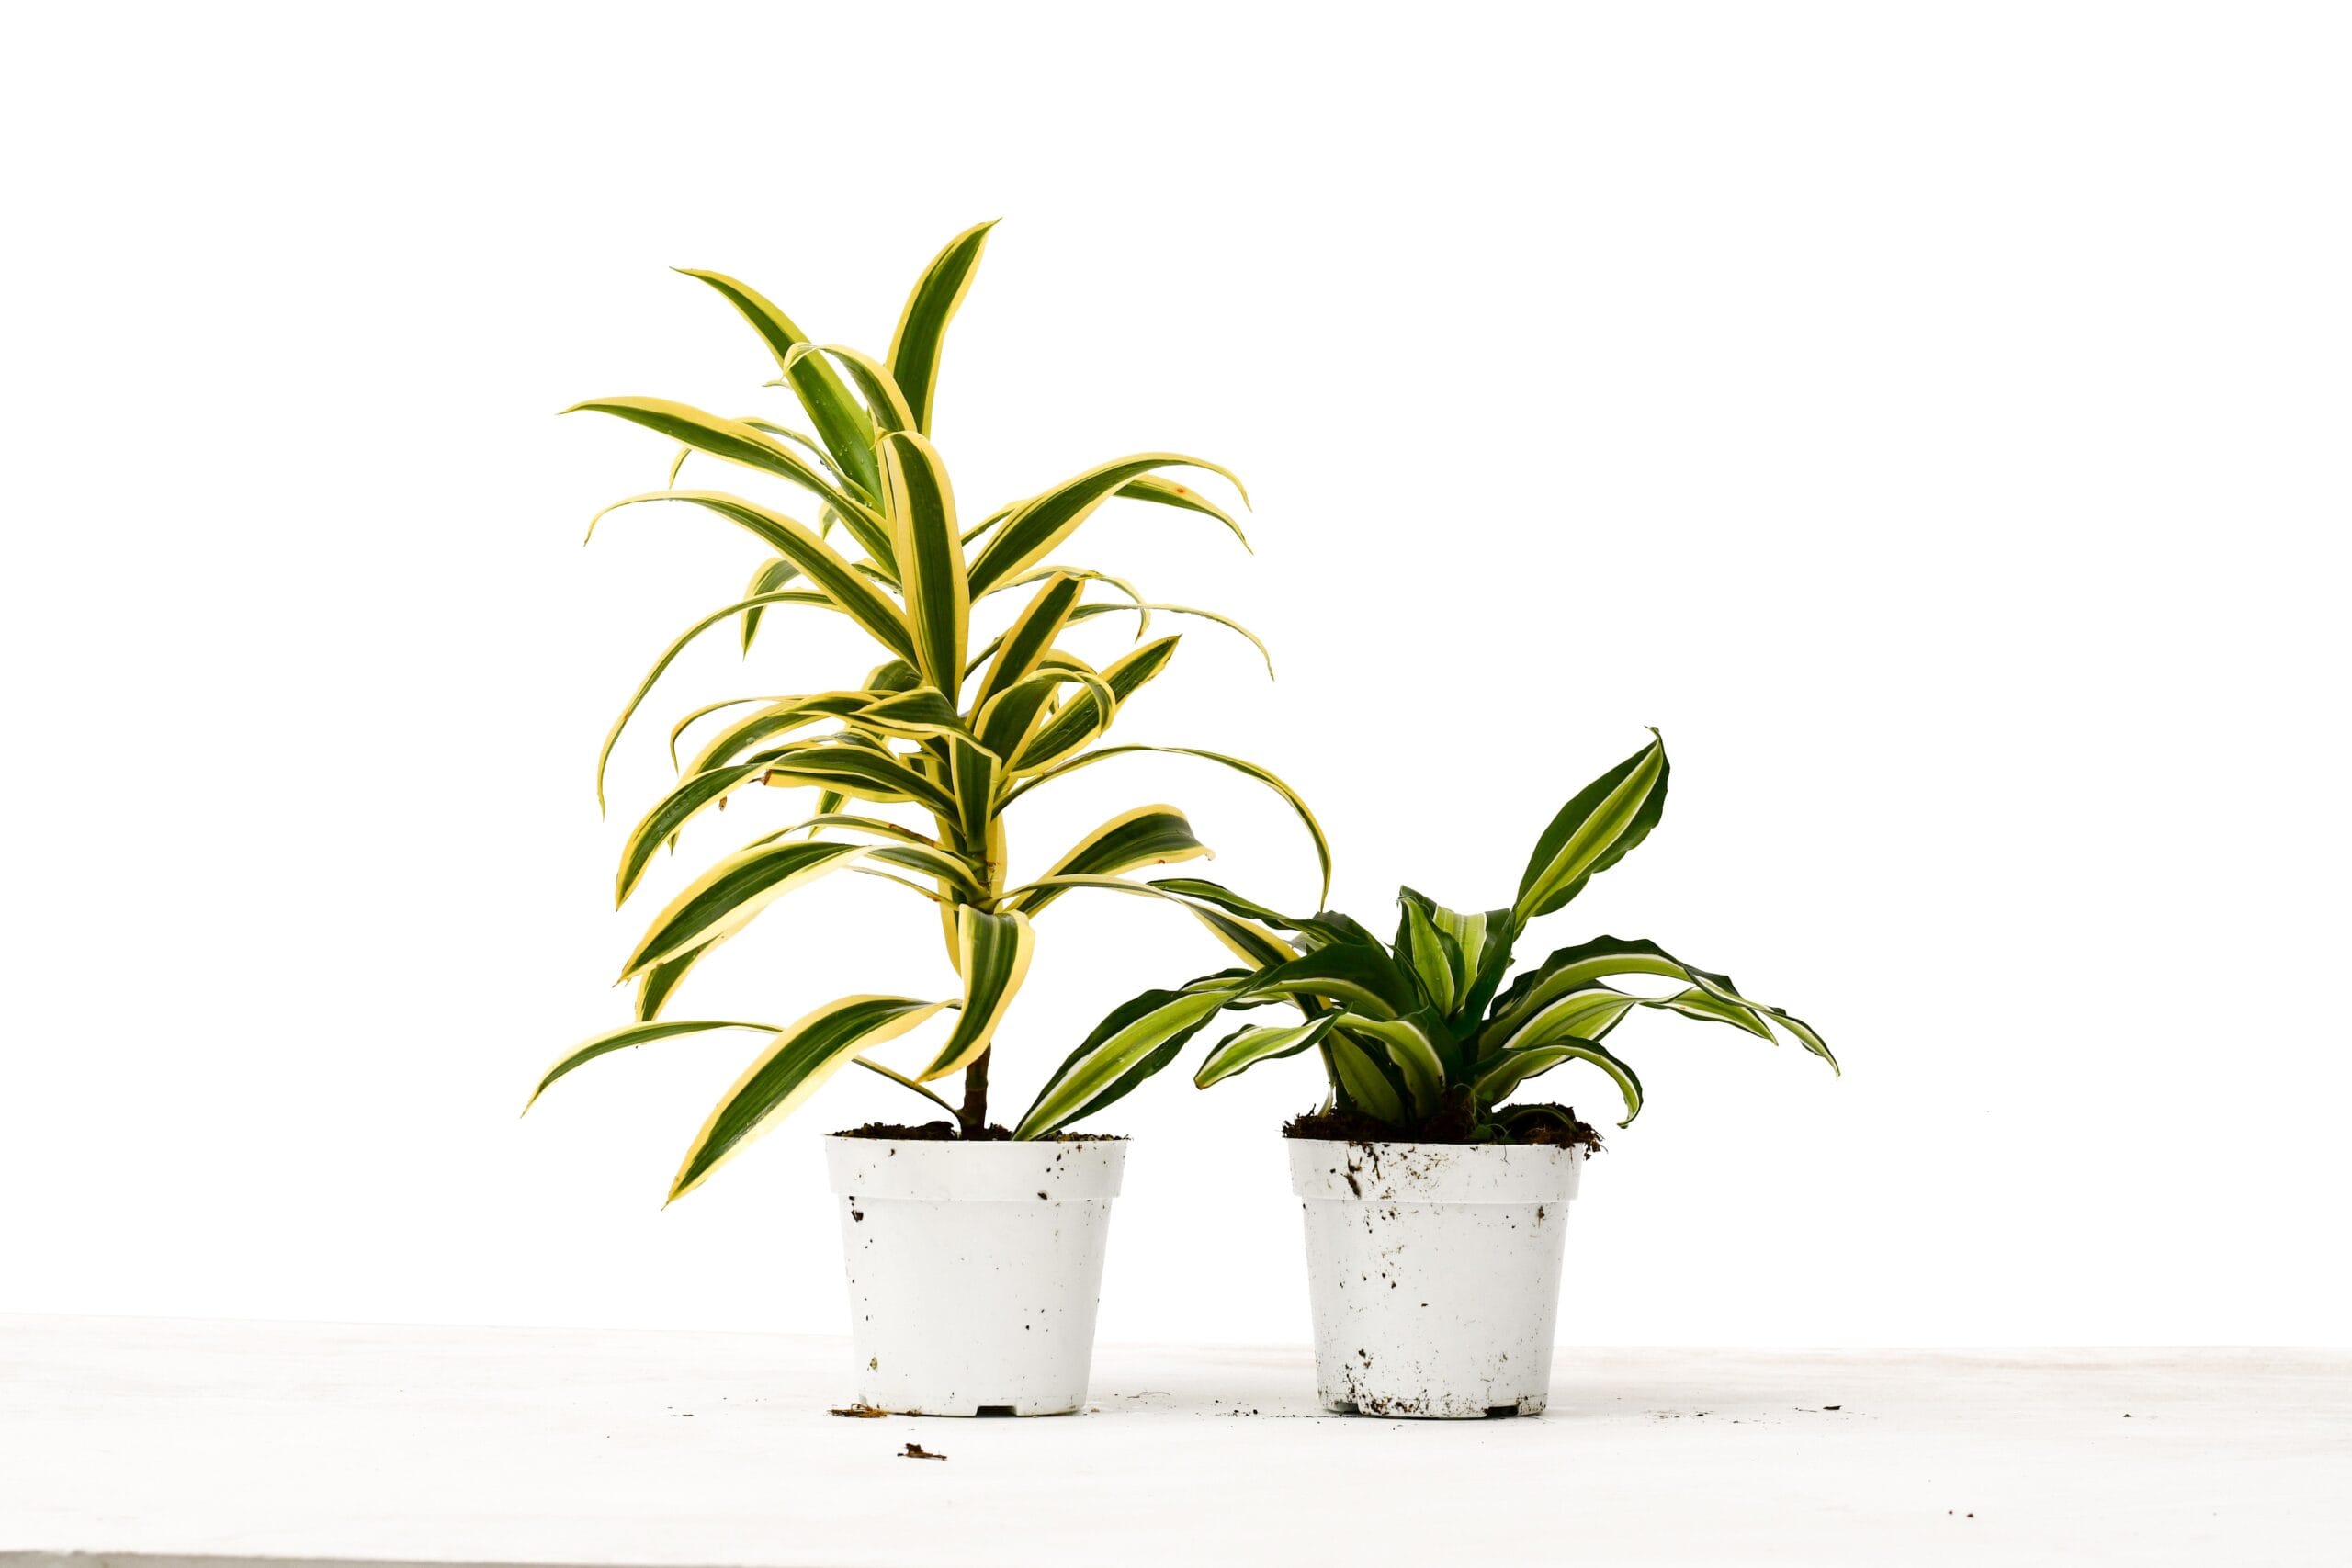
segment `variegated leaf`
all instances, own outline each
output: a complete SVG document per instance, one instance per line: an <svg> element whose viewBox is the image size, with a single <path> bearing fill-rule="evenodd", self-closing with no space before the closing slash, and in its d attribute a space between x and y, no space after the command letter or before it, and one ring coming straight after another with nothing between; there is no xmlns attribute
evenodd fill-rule
<svg viewBox="0 0 2352 1568"><path fill-rule="evenodd" d="M853 996L824 1004L783 1031L719 1100L690 1145L669 1191L672 1201L692 1190L757 1136L792 1112L831 1076L865 1050L903 1033L953 1003L880 996Z"/></svg>

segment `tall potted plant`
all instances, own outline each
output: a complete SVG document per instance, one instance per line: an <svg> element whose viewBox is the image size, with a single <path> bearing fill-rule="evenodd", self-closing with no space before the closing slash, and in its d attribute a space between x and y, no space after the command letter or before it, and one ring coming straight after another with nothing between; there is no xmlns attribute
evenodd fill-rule
<svg viewBox="0 0 2352 1568"><path fill-rule="evenodd" d="M1205 460L1154 451L1102 464L964 525L931 427L943 335L970 284L991 225L953 239L914 285L885 356L813 343L766 298L725 275L689 272L728 300L763 341L809 428L714 414L660 398L614 397L581 403L680 443L669 484L605 510L659 502L716 516L758 542L764 553L741 596L697 620L661 655L605 739L596 780L652 686L690 642L732 622L747 655L768 613L787 607L841 615L873 639L882 660L854 680L696 708L671 734L673 756L694 726L710 729L624 841L616 890L626 904L657 852L738 793L767 787L814 791L812 814L722 856L651 918L621 970L635 986L635 1018L564 1053L532 1096L587 1062L635 1045L710 1031L755 1031L770 1037L693 1137L668 1192L681 1198L853 1063L899 1083L947 1115L923 1125L862 1129L827 1139L830 1179L841 1202L861 1403L930 1415L1074 1410L1084 1397L1109 1201L1118 1192L1125 1142L1063 1136L1062 1128L1124 1094L1130 1082L1090 1083L1005 1129L989 1122L994 1043L1031 964L1036 919L1070 893L1151 891L1127 874L1208 853L1177 807L1145 804L1083 832L1040 877L1014 886L1007 875L1006 809L1053 781L1115 755L1169 751L1228 766L1276 791L1308 829L1328 887L1329 853L1313 815L1290 786L1256 764L1203 749L1103 742L1122 706L1170 663L1178 637L1143 641L1154 612L1225 618L1149 600L1123 580L1058 561L1074 531L1114 498L1152 503L1239 525L1170 471L1229 472ZM942 993L845 996L820 1003L788 1024L664 1016L674 990L709 952L785 896L838 870L884 877L927 902L956 982ZM729 491L677 487L680 466L697 453L785 482L816 508L816 525ZM1129 615L1138 646L1097 667L1067 637L1091 619ZM940 1036L899 1071L865 1054L943 1016ZM1217 937L1254 952L1248 923L1195 900L1176 899ZM993 636L976 630L995 603L1009 607ZM960 1074L955 1103L926 1086Z"/></svg>
<svg viewBox="0 0 2352 1568"><path fill-rule="evenodd" d="M1510 906L1463 915L1405 887L1395 937L1385 943L1344 914L1288 917L1205 880L1167 878L1151 886L1239 921L1263 949L1247 964L1129 1000L1096 1030L1078 1057L1093 1076L1158 1071L1220 1010L1290 1004L1301 1021L1241 1027L1210 1050L1194 1077L1204 1089L1271 1059L1317 1051L1329 1086L1321 1108L1287 1124L1293 1184L1305 1210L1320 1399L1332 1411L1423 1417L1540 1414L1546 1405L1566 1209L1599 1136L1566 1105L1503 1102L1526 1081L1573 1061L1597 1066L1623 1095L1627 1126L1643 1107L1639 1078L1603 1042L1635 1009L1658 1009L1775 1041L1777 1029L1837 1067L1819 1034L1786 1011L1747 999L1727 976L1687 965L1651 942L1605 936L1558 950L1504 987L1520 936L1639 844L1663 815L1669 768L1659 739L1578 792L1540 836ZM1632 994L1609 983L1626 976L1660 977L1676 987L1662 995Z"/></svg>

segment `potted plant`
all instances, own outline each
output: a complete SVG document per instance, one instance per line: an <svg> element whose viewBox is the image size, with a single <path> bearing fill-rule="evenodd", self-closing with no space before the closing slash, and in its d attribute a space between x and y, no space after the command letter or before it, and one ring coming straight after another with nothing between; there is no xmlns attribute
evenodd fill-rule
<svg viewBox="0 0 2352 1568"><path fill-rule="evenodd" d="M1558 909L1643 840L1662 817L1669 769L1661 738L1589 784L1563 807L1539 839L1510 907L1462 915L1405 887L1396 936L1385 943L1344 914L1287 917L1202 879L1160 879L1153 889L1224 913L1261 945L1249 964L1131 999L1097 1028L1079 1057L1091 1076L1158 1071L1221 1010L1295 1005L1300 1022L1244 1027L1217 1043L1194 1077L1205 1088L1266 1060L1317 1051L1329 1083L1322 1107L1287 1124L1293 1183L1305 1209L1320 1400L1335 1412L1450 1417L1540 1414L1546 1404L1566 1207L1600 1137L1566 1105L1504 1102L1526 1081L1572 1061L1598 1066L1623 1095L1627 1126L1643 1105L1639 1078L1603 1042L1638 1007L1730 1026L1772 1043L1777 1028L1836 1067L1823 1039L1799 1019L1745 997L1727 976L1689 966L1651 942L1605 936L1556 951L1504 987L1518 940L1532 921ZM1609 983L1627 976L1660 977L1677 987L1663 995L1636 995Z"/></svg>
<svg viewBox="0 0 2352 1568"><path fill-rule="evenodd" d="M1058 561L1073 532L1114 498L1205 515L1240 536L1238 525L1170 470L1228 471L1200 459L1156 451L1105 463L964 525L930 428L943 335L968 287L991 226L983 223L953 239L918 279L884 357L812 342L763 296L726 276L696 271L762 337L809 430L636 396L580 403L681 443L670 486L606 509L658 503L718 517L763 547L743 594L698 620L663 651L605 738L596 777L660 676L695 637L732 622L748 656L765 615L785 608L841 615L877 644L881 661L852 681L832 676L796 696L744 698L695 709L671 734L672 753L696 726L707 732L624 841L616 889L624 904L640 886L655 854L741 793L772 787L815 792L813 813L725 854L654 914L621 969L635 987L635 1018L564 1053L532 1096L587 1062L635 1045L714 1031L755 1031L770 1037L695 1134L668 1191L681 1198L853 1063L900 1084L945 1115L919 1126L873 1125L827 1139L830 1177L841 1203L861 1404L931 1415L1075 1410L1084 1397L1109 1201L1118 1192L1125 1142L1069 1136L1062 1129L1125 1091L1115 1082L1035 1107L1011 1130L990 1123L992 1046L1031 964L1035 921L1069 894L1148 891L1126 874L1208 853L1175 807L1141 805L1082 833L1040 878L1010 884L1004 817L1010 805L1077 770L1125 753L1171 751L1231 767L1275 790L1307 827L1329 885L1329 850L1309 809L1284 783L1257 765L1203 749L1103 743L1123 705L1170 663L1178 637L1142 641L1155 612L1224 618L1150 600L1124 581ZM820 1003L788 1024L664 1016L673 992L706 955L784 896L840 870L886 878L926 902L927 942L943 939L955 984L918 995L850 995ZM680 464L697 453L785 482L816 509L814 527L771 505L718 489L677 488ZM1068 637L1090 620L1132 615L1137 647L1097 667ZM898 1071L865 1054L937 1017L941 1036ZM1193 899L1176 901L1228 942L1246 924ZM956 1103L926 1086L960 1074Z"/></svg>

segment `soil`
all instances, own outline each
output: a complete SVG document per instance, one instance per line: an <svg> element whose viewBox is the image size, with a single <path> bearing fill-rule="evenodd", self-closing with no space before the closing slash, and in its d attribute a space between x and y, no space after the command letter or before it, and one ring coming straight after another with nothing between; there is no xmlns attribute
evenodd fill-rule
<svg viewBox="0 0 2352 1568"><path fill-rule="evenodd" d="M1599 1153L1602 1145L1599 1131L1576 1117L1572 1108L1555 1106L1508 1108L1512 1111L1537 1109L1556 1112L1559 1118L1529 1119L1515 1132L1493 1122L1479 1127L1466 1100L1456 1100L1419 1123L1391 1124L1355 1111L1340 1111L1309 1112L1295 1116L1283 1125L1283 1137L1365 1143L1412 1142L1442 1144L1511 1143L1580 1145L1589 1153Z"/></svg>
<svg viewBox="0 0 2352 1568"><path fill-rule="evenodd" d="M907 1124L875 1122L831 1134L835 1136L899 1141L965 1141L956 1123L943 1119L921 1124ZM1124 1141L1121 1135L1064 1132L1042 1140L1053 1142ZM1000 1124L991 1124L970 1137L969 1141L1012 1141L1012 1131Z"/></svg>

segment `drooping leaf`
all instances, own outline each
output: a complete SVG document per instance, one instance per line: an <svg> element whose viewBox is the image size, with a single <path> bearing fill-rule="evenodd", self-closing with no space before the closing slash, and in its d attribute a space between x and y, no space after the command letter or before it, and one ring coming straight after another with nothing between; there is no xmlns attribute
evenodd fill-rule
<svg viewBox="0 0 2352 1568"><path fill-rule="evenodd" d="M815 787L879 803L912 801L942 817L953 818L956 809L954 801L941 786L890 752L849 743L831 744L819 741L795 748L771 763L763 781L775 787Z"/></svg>
<svg viewBox="0 0 2352 1568"><path fill-rule="evenodd" d="M1230 755L1193 748L1135 744L1122 744L1094 748L1038 772L1012 793L1015 800L1035 785L1111 757L1139 753L1183 755L1207 761L1242 773L1266 786L1283 798L1307 830L1314 844L1322 881L1318 900L1328 898L1332 870L1331 851L1320 825L1302 796L1281 778L1261 766Z"/></svg>
<svg viewBox="0 0 2352 1568"><path fill-rule="evenodd" d="M563 412L600 412L635 423L711 455L786 479L814 493L833 508L854 536L886 570L896 570L880 515L870 503L855 498L786 443L741 420L730 419L667 400L636 397L593 400Z"/></svg>
<svg viewBox="0 0 2352 1568"><path fill-rule="evenodd" d="M783 1031L719 1100L690 1145L669 1191L670 1201L694 1190L758 1135L787 1116L833 1074L865 1050L903 1033L953 1003L921 1001L907 998L861 995L825 1003Z"/></svg>
<svg viewBox="0 0 2352 1568"><path fill-rule="evenodd" d="M1314 997L1372 1020L1396 1019L1414 1011L1423 1004L1414 981L1379 943L1368 941L1337 943L1321 947L1261 972L1250 984L1243 994L1252 996Z"/></svg>
<svg viewBox="0 0 2352 1568"><path fill-rule="evenodd" d="M1816 1031L1781 1010L1746 998L1728 976L1691 967L1650 941L1604 936L1555 951L1540 966L1519 976L1497 999L1480 1041L1500 1040L1524 1028L1526 1021L1563 998L1583 991L1609 976L1641 974L1680 981L1688 989L1665 998L1634 999L1639 1003L1708 1021L1726 1023L1771 1041L1773 1024L1786 1031L1807 1050L1838 1068L1837 1060Z"/></svg>
<svg viewBox="0 0 2352 1568"><path fill-rule="evenodd" d="M1090 516L1132 479L1166 467L1192 467L1217 473L1240 488L1238 479L1219 465L1173 453L1150 453L1122 458L1080 474L1025 502L994 529L971 565L971 588L975 596L1041 562Z"/></svg>
<svg viewBox="0 0 2352 1568"><path fill-rule="evenodd" d="M1504 1052L1481 1069L1475 1089L1480 1104L1497 1103L1528 1078L1569 1061L1585 1061L1600 1068L1616 1084L1623 1099L1627 1115L1617 1125L1627 1126L1638 1114L1642 1105L1642 1088L1633 1069L1598 1043L1590 1040L1561 1039L1544 1044Z"/></svg>
<svg viewBox="0 0 2352 1568"><path fill-rule="evenodd" d="M1034 915L1059 897L1066 888L1052 884L1050 878L1108 877L1146 865L1175 863L1207 856L1212 852L1196 840L1184 815L1172 806L1154 805L1134 808L1103 823L1066 852L1040 880L1006 895L1005 907Z"/></svg>
<svg viewBox="0 0 2352 1568"><path fill-rule="evenodd" d="M778 558L763 562L752 575L743 592L745 599L754 598L785 588L800 571L791 561ZM741 646L746 655L751 649L765 609L763 605L756 605L743 612L741 631Z"/></svg>
<svg viewBox="0 0 2352 1568"><path fill-rule="evenodd" d="M730 934L786 893L866 852L865 846L804 840L755 846L724 858L686 887L653 920L622 970L624 980L649 967Z"/></svg>
<svg viewBox="0 0 2352 1568"><path fill-rule="evenodd" d="M1223 1039L1210 1053L1194 1076L1195 1086L1204 1089L1261 1062L1295 1055L1315 1047L1340 1020L1340 1013L1327 1012L1302 1024L1287 1026L1248 1026Z"/></svg>
<svg viewBox="0 0 2352 1568"><path fill-rule="evenodd" d="M711 627L739 613L754 606L783 604L808 604L832 610L839 609L828 596L813 591L786 589L731 604L699 619L667 648L650 671L618 715L600 748L595 774L596 796L600 809L605 805L605 783L610 759L630 720L663 673L689 644Z"/></svg>
<svg viewBox="0 0 2352 1568"><path fill-rule="evenodd" d="M614 1052L686 1034L729 1030L772 1031L774 1026L756 1022L708 1021L639 1021L597 1034L568 1050L540 1078L526 1106L525 1112L554 1082L587 1062Z"/></svg>

